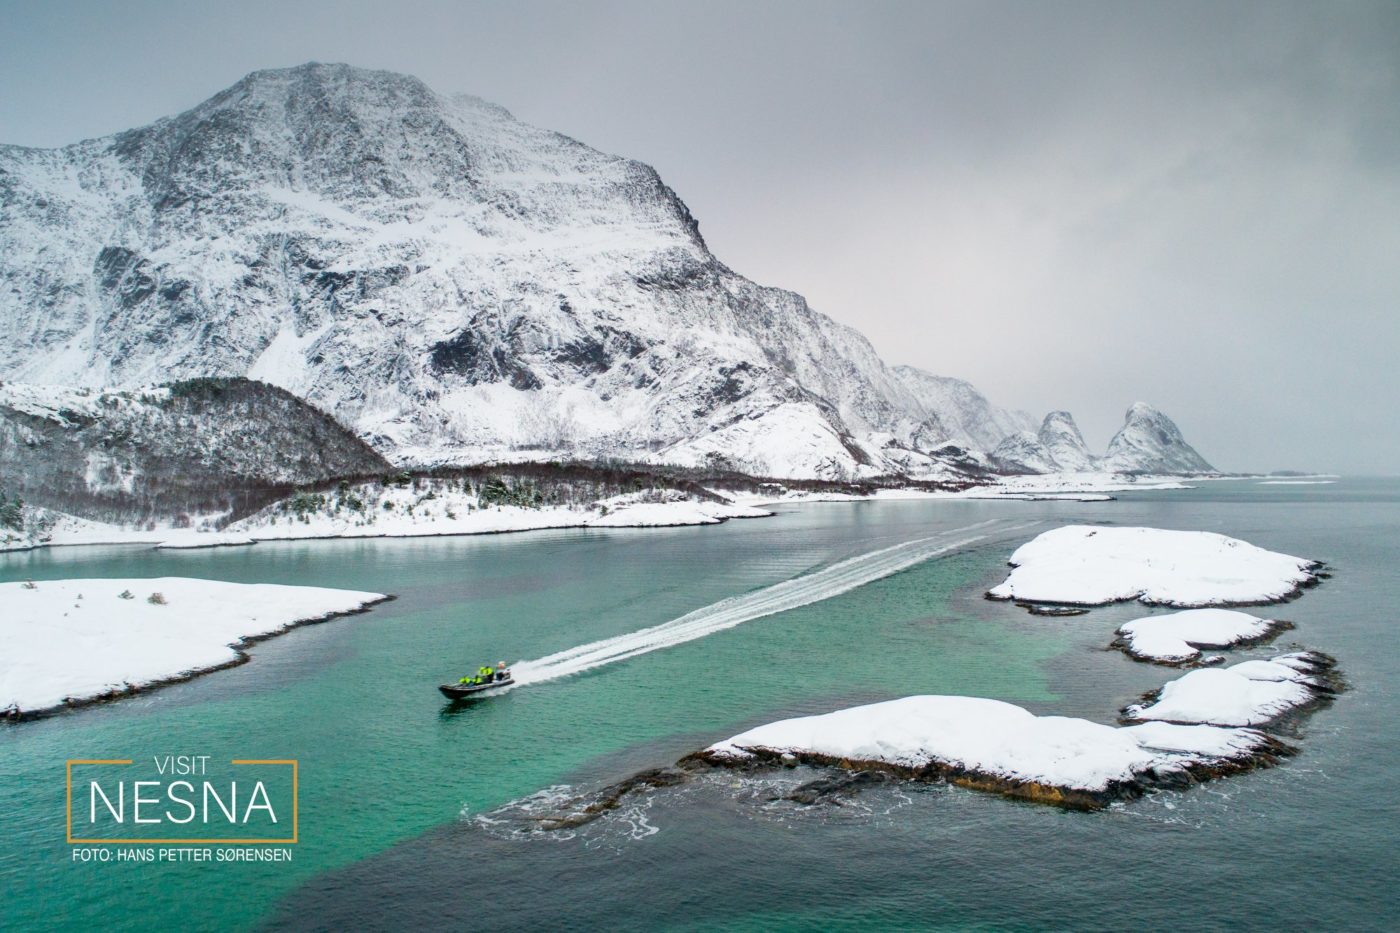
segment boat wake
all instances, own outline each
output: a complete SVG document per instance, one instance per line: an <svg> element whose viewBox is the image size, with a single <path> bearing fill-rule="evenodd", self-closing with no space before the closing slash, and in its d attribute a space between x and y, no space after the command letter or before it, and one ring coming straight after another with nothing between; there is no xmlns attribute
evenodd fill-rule
<svg viewBox="0 0 1400 933"><path fill-rule="evenodd" d="M863 554L750 593L731 597L656 626L575 647L537 660L518 662L513 669L516 685L539 683L565 677L707 636L749 621L823 601L929 560L995 536L999 537L1029 527L1034 522L1012 524L1006 519L981 522Z"/></svg>

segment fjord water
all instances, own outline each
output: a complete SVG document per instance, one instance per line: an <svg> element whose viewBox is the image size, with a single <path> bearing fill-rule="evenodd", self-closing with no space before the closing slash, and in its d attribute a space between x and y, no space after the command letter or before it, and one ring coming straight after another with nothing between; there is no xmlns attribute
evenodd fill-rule
<svg viewBox="0 0 1400 933"><path fill-rule="evenodd" d="M899 929L1388 926L1398 906L1395 720L1400 713L1400 653L1395 650L1400 482L1349 480L1326 486L1266 486L1247 481L1203 484L1192 491L1123 494L1117 502L879 502L782 506L778 517L702 528L549 532L468 538L295 542L176 554L136 548L67 548L0 557L0 579L181 575L380 590L400 597L367 613L297 630L253 648L253 662L129 700L0 729L0 887L6 928L39 929L61 925L342 928L460 927L758 929L894 927ZM1118 708L1174 674L1103 650L1117 624L1144 611L1120 605L1072 618L1042 618L982 598L1015 545L1043 528L1078 520L1210 530L1330 563L1335 578L1269 614L1298 623L1278 641L1333 652L1351 689L1300 727L1301 755L1281 767L1084 815L946 787L881 786L813 808L765 801L772 788L737 776L655 791L577 833L507 833L477 817L561 784L583 792L678 757L762 721L921 692L966 693L1111 723ZM63 833L63 760L80 757L141 757L173 752L301 761L301 838L290 864L72 864ZM434 685L484 661L530 659L645 628L873 551L990 521L983 540L823 600L462 708L444 704Z"/></svg>

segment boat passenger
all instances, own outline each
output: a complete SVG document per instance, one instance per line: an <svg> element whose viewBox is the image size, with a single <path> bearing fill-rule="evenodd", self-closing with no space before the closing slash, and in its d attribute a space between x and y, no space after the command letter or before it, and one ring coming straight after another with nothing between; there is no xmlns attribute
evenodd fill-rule
<svg viewBox="0 0 1400 933"><path fill-rule="evenodd" d="M504 661L498 663L497 670L495 674L495 679L498 681L504 681L510 679L510 671L506 666Z"/></svg>

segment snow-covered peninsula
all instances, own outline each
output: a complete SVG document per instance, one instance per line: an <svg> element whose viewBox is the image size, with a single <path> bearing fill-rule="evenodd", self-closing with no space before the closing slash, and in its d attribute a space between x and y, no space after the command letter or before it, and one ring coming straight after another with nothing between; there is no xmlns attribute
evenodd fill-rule
<svg viewBox="0 0 1400 933"><path fill-rule="evenodd" d="M237 583L177 577L135 579L79 579L0 584L0 715L19 718L128 693L246 661L246 645L300 624L358 611L388 598L385 594L303 586Z"/></svg>

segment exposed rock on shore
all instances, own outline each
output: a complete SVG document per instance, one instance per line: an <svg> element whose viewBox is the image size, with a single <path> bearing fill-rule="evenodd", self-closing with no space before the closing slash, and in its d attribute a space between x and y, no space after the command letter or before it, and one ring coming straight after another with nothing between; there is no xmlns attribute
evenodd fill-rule
<svg viewBox="0 0 1400 933"><path fill-rule="evenodd" d="M917 780L932 780L1075 809L1098 809L1116 800L1134 798L1156 787L1175 787L1275 763L1294 750L1280 740L1257 730L1153 723L1121 729L1074 718L1035 715L1019 707L996 700L953 696L916 696L767 724L711 746L682 763L744 768L780 766L785 755L806 764L833 766L850 771L882 771Z"/></svg>

